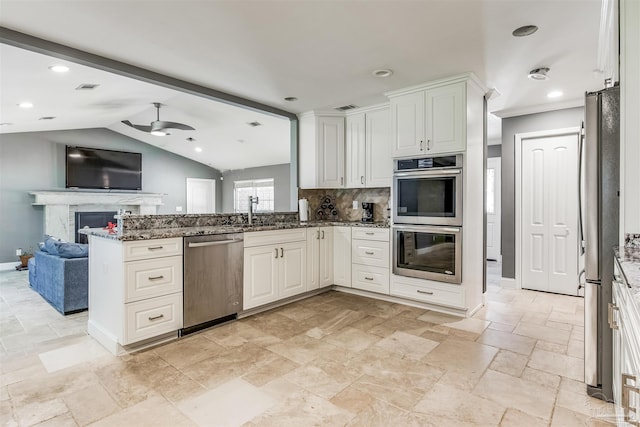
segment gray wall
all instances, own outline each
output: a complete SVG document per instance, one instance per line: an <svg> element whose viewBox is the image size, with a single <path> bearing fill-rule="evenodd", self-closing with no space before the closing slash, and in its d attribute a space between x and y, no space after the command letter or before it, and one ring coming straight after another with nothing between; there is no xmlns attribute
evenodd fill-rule
<svg viewBox="0 0 640 427"><path fill-rule="evenodd" d="M17 261L15 254L15 248L37 247L37 242L42 241L44 230L43 206L32 206L33 197L28 195L28 191L65 189L65 145L72 145L137 152L142 153L143 180L143 191L167 194L163 199L165 204L159 207L158 213L175 213L175 206L182 206L186 212L186 178L219 178L220 174L217 170L204 165L106 129L75 130L6 134L0 135L0 263ZM220 194L219 187L215 193Z"/></svg>
<svg viewBox="0 0 640 427"><path fill-rule="evenodd" d="M222 198L222 212L233 212L234 208L234 181L258 179L274 178L274 197L275 199L274 208L276 212L288 212L292 210L291 199L291 185L290 164L275 165L228 171L223 173Z"/></svg>
<svg viewBox="0 0 640 427"><path fill-rule="evenodd" d="M547 112L502 119L502 178L501 193L502 201L501 205L502 211L501 227L502 263L502 276L506 278L515 278L515 144L515 134L580 126L584 116L584 111L582 107Z"/></svg>

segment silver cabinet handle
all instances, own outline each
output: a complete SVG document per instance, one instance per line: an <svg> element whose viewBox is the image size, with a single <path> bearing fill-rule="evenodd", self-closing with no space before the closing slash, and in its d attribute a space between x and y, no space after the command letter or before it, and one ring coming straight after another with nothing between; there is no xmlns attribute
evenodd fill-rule
<svg viewBox="0 0 640 427"><path fill-rule="evenodd" d="M372 281L375 279L371 277L366 276L368 277L363 277L367 280Z"/></svg>
<svg viewBox="0 0 640 427"><path fill-rule="evenodd" d="M157 320L163 318L164 316L163 314L159 314L161 315L150 317L148 317L148 320L151 321Z"/></svg>
<svg viewBox="0 0 640 427"><path fill-rule="evenodd" d="M417 292L422 294L433 295L434 293L435 292L429 291L427 291L417 290Z"/></svg>
<svg viewBox="0 0 640 427"><path fill-rule="evenodd" d="M344 179L342 176L340 179L340 184L342 187Z"/></svg>
<svg viewBox="0 0 640 427"><path fill-rule="evenodd" d="M431 143L430 139L427 139L427 150L430 150L431 148Z"/></svg>
<svg viewBox="0 0 640 427"><path fill-rule="evenodd" d="M280 251L280 257L283 258L284 256L283 248L281 246Z"/></svg>
<svg viewBox="0 0 640 427"><path fill-rule="evenodd" d="M361 184L365 185L364 184L364 176L361 176Z"/></svg>
<svg viewBox="0 0 640 427"><path fill-rule="evenodd" d="M613 312L618 310L618 307L614 304L612 303L608 303L608 322L610 329L616 330L619 329L618 324L615 320L615 316Z"/></svg>
<svg viewBox="0 0 640 427"><path fill-rule="evenodd" d="M640 387L632 385L627 382L629 379L635 383L637 380L635 376L628 374L622 373L622 388L621 405L624 410L624 420L630 424L636 426L640 426L640 421L633 418L632 419L628 412L636 412L634 408L630 407L630 393L633 392L640 394Z"/></svg>
<svg viewBox="0 0 640 427"><path fill-rule="evenodd" d="M316 239L319 240L320 238L320 231L318 230L316 234Z"/></svg>
<svg viewBox="0 0 640 427"><path fill-rule="evenodd" d="M322 238L324 241L325 237L325 232L326 231L322 230Z"/></svg>
<svg viewBox="0 0 640 427"><path fill-rule="evenodd" d="M423 142L421 139L420 144L420 151L423 151Z"/></svg>
<svg viewBox="0 0 640 427"><path fill-rule="evenodd" d="M164 277L163 275L159 275L161 276L148 277L148 280L156 280L163 279Z"/></svg>
<svg viewBox="0 0 640 427"><path fill-rule="evenodd" d="M370 255L374 255L374 252L369 251L365 251L365 254Z"/></svg>
<svg viewBox="0 0 640 427"><path fill-rule="evenodd" d="M275 248L275 259L278 259L278 248Z"/></svg>
<svg viewBox="0 0 640 427"><path fill-rule="evenodd" d="M372 232L367 232L364 234L369 235L373 235L376 233Z"/></svg>
<svg viewBox="0 0 640 427"><path fill-rule="evenodd" d="M150 251L163 249L163 246L156 246L154 247L149 247L146 249L150 250Z"/></svg>

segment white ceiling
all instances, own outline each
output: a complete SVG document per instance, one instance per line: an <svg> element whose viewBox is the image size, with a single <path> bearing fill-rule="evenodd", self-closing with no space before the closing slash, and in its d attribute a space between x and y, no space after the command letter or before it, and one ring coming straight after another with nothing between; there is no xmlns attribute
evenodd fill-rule
<svg viewBox="0 0 640 427"><path fill-rule="evenodd" d="M478 0L286 1L272 0L250 1L134 1L120 2L97 0L87 2L50 0L46 1L1 0L0 25L19 31L294 112L328 108L348 104L365 106L385 101L384 92L468 71L474 72L487 87L495 88L502 94L489 102L489 110L505 116L582 104L584 91L602 88L602 76L596 72L600 6L600 0ZM525 77L529 70L543 66L550 68L550 81L536 82ZM541 29L529 38L515 38L510 34L516 27L536 24ZM386 80L372 77L371 70L390 67L395 73ZM564 96L552 101L545 96L550 90L563 90ZM300 99L290 104L282 99L294 95ZM164 120L175 120L167 115Z"/></svg>

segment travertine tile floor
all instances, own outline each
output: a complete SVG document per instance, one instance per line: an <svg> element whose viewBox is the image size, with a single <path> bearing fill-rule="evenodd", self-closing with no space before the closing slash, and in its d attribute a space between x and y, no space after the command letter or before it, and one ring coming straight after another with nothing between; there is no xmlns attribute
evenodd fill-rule
<svg viewBox="0 0 640 427"><path fill-rule="evenodd" d="M29 288L25 272L0 272L0 362L0 425L5 426L294 426L562 426L603 425L614 414L611 405L587 396L582 381L583 361L583 300L578 298L499 288L499 267L491 265L487 305L471 319L461 319L429 311L336 292L330 292L139 353L114 358L86 334L86 313L62 317Z"/></svg>

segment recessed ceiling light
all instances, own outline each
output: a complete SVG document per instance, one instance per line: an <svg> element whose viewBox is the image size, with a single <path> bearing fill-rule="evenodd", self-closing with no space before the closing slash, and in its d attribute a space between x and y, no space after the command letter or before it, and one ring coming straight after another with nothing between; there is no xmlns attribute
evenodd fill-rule
<svg viewBox="0 0 640 427"><path fill-rule="evenodd" d="M169 133L161 130L154 130L150 132L151 135L158 136L164 136L169 135Z"/></svg>
<svg viewBox="0 0 640 427"><path fill-rule="evenodd" d="M69 71L69 67L68 67L64 65L54 65L49 67L50 70L57 73L64 73Z"/></svg>
<svg viewBox="0 0 640 427"><path fill-rule="evenodd" d="M185 141L190 142L194 142L195 140L195 138L189 137L185 139L187 140Z"/></svg>
<svg viewBox="0 0 640 427"><path fill-rule="evenodd" d="M515 29L512 33L512 35L516 37L523 37L531 35L535 33L538 29L538 27L534 25L526 25Z"/></svg>
<svg viewBox="0 0 640 427"><path fill-rule="evenodd" d="M372 71L372 73L373 76L383 78L391 76L393 73L393 71L389 69L379 69Z"/></svg>
<svg viewBox="0 0 640 427"><path fill-rule="evenodd" d="M550 78L546 75L551 70L547 67L540 67L542 68L537 68L530 71L527 77L533 80L541 81L549 79Z"/></svg>
<svg viewBox="0 0 640 427"><path fill-rule="evenodd" d="M30 102L22 102L18 104L19 107L25 109L33 108L34 106L34 104Z"/></svg>
<svg viewBox="0 0 640 427"><path fill-rule="evenodd" d="M285 97L284 100L289 102L293 102L298 100L298 98L296 97Z"/></svg>
<svg viewBox="0 0 640 427"><path fill-rule="evenodd" d="M547 94L548 99L549 98L557 98L562 96L563 94L563 92L561 91L552 91Z"/></svg>
<svg viewBox="0 0 640 427"><path fill-rule="evenodd" d="M201 152L203 151L201 147L195 147L194 151L195 150L197 152Z"/></svg>

